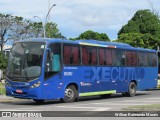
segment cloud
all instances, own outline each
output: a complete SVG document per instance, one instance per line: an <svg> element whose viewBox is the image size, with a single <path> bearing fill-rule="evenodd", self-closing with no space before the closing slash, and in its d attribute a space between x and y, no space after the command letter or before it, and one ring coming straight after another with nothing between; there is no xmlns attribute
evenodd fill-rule
<svg viewBox="0 0 160 120"><path fill-rule="evenodd" d="M63 35L69 38L72 37L77 37L78 35L86 30L90 29L99 32L107 33L111 39L115 39L117 37L117 33L121 27L127 23L133 16L137 10L142 9L147 9L151 8L151 7L148 1L152 2L154 8L159 11L159 7L160 1L158 0L50 0L51 5L56 3L56 5L52 10L50 16L50 20L57 23L59 28ZM48 9L48 0L24 0L26 1L18 0L0 0L0 11L3 13L11 13L12 15L21 16L23 17L32 20L37 21L39 20L32 17L34 16L39 16L44 22Z"/></svg>
<svg viewBox="0 0 160 120"><path fill-rule="evenodd" d="M70 2L63 2L68 10L69 12L65 14L66 18L64 17L65 20L63 21L68 21L66 27L70 29L68 30L74 30L74 32L77 31L77 33L80 33L88 29L91 29L97 31L105 30L102 32L109 32L109 30L113 32L114 30L114 37L112 34L111 39L115 37L117 33L123 25L125 25L133 16L137 10L142 9L149 9L150 7L147 0L140 0L142 1L136 0L133 1L123 0L82 0L80 1L70 0ZM157 4L157 1L156 0L152 3L154 4L156 2ZM158 8L156 7L155 7L156 9Z"/></svg>

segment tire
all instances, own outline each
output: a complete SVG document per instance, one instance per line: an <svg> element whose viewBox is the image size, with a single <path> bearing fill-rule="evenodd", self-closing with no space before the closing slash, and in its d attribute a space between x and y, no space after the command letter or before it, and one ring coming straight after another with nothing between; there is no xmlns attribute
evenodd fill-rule
<svg viewBox="0 0 160 120"><path fill-rule="evenodd" d="M108 98L113 94L104 94L99 96L102 98Z"/></svg>
<svg viewBox="0 0 160 120"><path fill-rule="evenodd" d="M38 104L40 104L44 103L45 100L42 100L34 99L32 100Z"/></svg>
<svg viewBox="0 0 160 120"><path fill-rule="evenodd" d="M128 91L127 94L128 97L132 97L136 95L137 86L136 85L134 82L131 82L129 85Z"/></svg>
<svg viewBox="0 0 160 120"><path fill-rule="evenodd" d="M70 85L72 86L68 86L65 90L65 95L63 99L61 100L66 103L67 103L76 101L78 98L78 93L75 87L76 86Z"/></svg>

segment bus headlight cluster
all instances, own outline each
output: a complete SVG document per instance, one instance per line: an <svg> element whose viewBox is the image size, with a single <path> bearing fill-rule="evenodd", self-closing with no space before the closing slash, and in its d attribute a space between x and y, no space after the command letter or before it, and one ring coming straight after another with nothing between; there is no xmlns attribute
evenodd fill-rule
<svg viewBox="0 0 160 120"><path fill-rule="evenodd" d="M40 86L40 81L38 81L38 82L32 85L31 88L35 88Z"/></svg>

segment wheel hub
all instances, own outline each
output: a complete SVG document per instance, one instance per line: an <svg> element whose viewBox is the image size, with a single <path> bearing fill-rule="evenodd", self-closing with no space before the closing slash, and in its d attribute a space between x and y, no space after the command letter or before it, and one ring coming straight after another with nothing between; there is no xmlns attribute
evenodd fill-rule
<svg viewBox="0 0 160 120"><path fill-rule="evenodd" d="M70 89L66 89L65 94L66 97L68 98L72 98L74 94L74 92Z"/></svg>

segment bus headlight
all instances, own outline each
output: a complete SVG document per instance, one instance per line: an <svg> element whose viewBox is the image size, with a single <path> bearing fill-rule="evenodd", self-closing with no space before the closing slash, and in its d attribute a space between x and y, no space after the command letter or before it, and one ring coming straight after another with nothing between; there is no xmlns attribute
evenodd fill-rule
<svg viewBox="0 0 160 120"><path fill-rule="evenodd" d="M30 88L35 88L40 86L40 81L36 82L38 83L33 84Z"/></svg>

